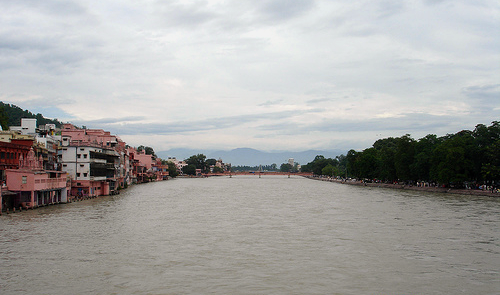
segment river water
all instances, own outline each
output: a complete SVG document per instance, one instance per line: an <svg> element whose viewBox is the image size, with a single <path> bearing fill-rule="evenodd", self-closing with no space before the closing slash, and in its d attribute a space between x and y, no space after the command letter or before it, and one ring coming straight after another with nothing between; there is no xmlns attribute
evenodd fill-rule
<svg viewBox="0 0 500 295"><path fill-rule="evenodd" d="M0 294L500 294L500 200L496 198L465 196L352 186L287 176L238 176L200 179L179 179L133 186L118 195L0 216Z"/></svg>

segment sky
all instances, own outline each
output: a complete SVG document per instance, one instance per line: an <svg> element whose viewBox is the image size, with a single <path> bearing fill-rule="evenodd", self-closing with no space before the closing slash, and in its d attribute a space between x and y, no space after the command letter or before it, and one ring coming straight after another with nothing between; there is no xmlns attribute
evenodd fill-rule
<svg viewBox="0 0 500 295"><path fill-rule="evenodd" d="M179 148L230 149L248 147L265 151L322 149L361 150L369 147L378 139L409 134L416 139L432 133L441 136L500 120L500 2L496 0L369 0L365 1L335 0L239 0L235 1L201 0L192 1L126 0L0 0L0 100L61 121L109 131L133 146L151 146L157 151Z"/></svg>

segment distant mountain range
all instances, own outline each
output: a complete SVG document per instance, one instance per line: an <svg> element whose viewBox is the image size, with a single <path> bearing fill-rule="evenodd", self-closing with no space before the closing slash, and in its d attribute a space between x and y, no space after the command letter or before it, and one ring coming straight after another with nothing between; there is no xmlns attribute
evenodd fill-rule
<svg viewBox="0 0 500 295"><path fill-rule="evenodd" d="M193 155L202 154L206 155L209 158L221 159L226 163L230 163L234 166L252 166L276 164L279 166L283 163L287 163L289 158L294 158L295 162L303 165L313 161L317 155L322 155L326 158L334 158L341 154L346 154L346 151L340 150L325 151L317 150L310 150L299 152L282 151L280 152L265 152L250 148L238 148L228 151L216 150L186 149L180 148L164 151L156 152L159 158L166 159L169 157L174 157L180 160L186 159Z"/></svg>
<svg viewBox="0 0 500 295"><path fill-rule="evenodd" d="M221 150L212 150L192 149L179 148L156 152L159 158L166 159L169 157L174 157L180 160L186 159L193 155L204 154L208 159L213 158L217 159L221 158L226 163L230 163L234 166L252 166L278 164L278 168L283 163L287 163L289 158L294 158L295 162L303 165L313 161L317 155L322 155L326 158L334 158L341 154L346 154L348 151L338 150L325 151L317 150L310 150L299 152L282 151L278 152L265 152L250 148L239 148L227 151ZM38 126L50 123L59 127L63 124L56 119L50 119L46 118L41 114L34 114L27 110L23 110L18 106L0 101L0 123L5 129L9 126L20 126L21 118L36 118Z"/></svg>

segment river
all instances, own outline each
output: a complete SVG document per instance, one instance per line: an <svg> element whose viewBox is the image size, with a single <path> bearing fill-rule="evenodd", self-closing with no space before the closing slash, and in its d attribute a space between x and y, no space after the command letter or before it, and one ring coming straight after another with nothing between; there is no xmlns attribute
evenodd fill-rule
<svg viewBox="0 0 500 295"><path fill-rule="evenodd" d="M352 186L312 180L300 177L272 176L238 176L197 179L179 179L133 186L117 195L68 204L51 206L0 217L0 294L500 294L500 198L466 196Z"/></svg>

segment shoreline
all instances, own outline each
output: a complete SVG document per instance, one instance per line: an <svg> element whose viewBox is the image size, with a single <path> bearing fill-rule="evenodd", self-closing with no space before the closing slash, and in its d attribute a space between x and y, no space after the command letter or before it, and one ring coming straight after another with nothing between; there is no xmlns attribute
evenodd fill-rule
<svg viewBox="0 0 500 295"><path fill-rule="evenodd" d="M347 181L335 179L328 178L324 178L311 176L306 178L315 180L331 182L342 184L362 186L370 187L395 189L408 190L428 192L443 193L462 195L478 196L495 197L500 197L500 193L483 190L471 189L458 189L438 187L421 187L409 185L399 184L375 183L365 183L359 180L347 180Z"/></svg>

